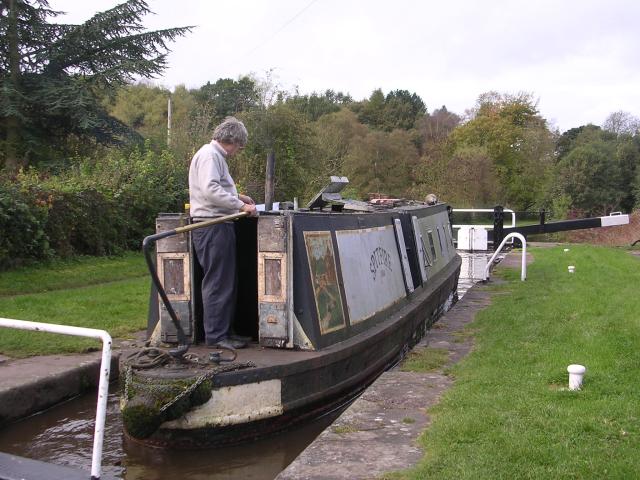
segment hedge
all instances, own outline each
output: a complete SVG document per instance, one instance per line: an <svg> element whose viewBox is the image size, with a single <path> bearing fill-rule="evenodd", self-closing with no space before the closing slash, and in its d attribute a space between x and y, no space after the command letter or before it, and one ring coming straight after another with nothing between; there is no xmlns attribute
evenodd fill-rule
<svg viewBox="0 0 640 480"><path fill-rule="evenodd" d="M47 259L53 256L90 255L102 256L140 248L143 237L153 232L158 212L181 211L188 196L186 163L177 161L167 152L156 153L148 149L136 149L128 154L117 151L108 152L100 161L93 159L78 161L74 167L58 175L47 175L34 169L19 174L16 178L0 178L0 270L7 269L32 261Z"/></svg>

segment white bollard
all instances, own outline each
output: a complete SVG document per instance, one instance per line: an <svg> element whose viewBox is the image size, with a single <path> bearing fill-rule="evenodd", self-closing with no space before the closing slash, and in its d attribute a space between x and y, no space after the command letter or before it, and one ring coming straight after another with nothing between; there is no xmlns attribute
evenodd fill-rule
<svg viewBox="0 0 640 480"><path fill-rule="evenodd" d="M564 252L568 252L569 250L569 248L564 248Z"/></svg>
<svg viewBox="0 0 640 480"><path fill-rule="evenodd" d="M586 367L582 365L576 364L572 364L567 367L567 371L569 372L569 390L580 390L581 388L584 374L586 371Z"/></svg>
<svg viewBox="0 0 640 480"><path fill-rule="evenodd" d="M568 272L570 273L574 273L575 271L575 266L571 265L569 266L568 267Z"/></svg>

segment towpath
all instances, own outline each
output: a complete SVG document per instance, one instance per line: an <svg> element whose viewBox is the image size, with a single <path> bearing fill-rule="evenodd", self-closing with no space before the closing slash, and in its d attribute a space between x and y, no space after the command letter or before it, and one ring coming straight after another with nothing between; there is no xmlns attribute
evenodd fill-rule
<svg viewBox="0 0 640 480"><path fill-rule="evenodd" d="M413 351L430 348L448 350L448 360L443 366L430 373L403 372L397 369L383 373L333 424L325 429L275 480L347 480L376 478L388 472L407 468L418 463L425 453L418 445L418 437L431 423L426 411L438 402L442 394L454 381L445 373L449 367L467 355L473 347L473 336L464 327L474 320L476 313L490 304L493 293L484 284L475 284L457 304L438 321ZM521 256L520 252L508 254L498 267L520 268ZM527 263L532 262L532 257L527 254Z"/></svg>

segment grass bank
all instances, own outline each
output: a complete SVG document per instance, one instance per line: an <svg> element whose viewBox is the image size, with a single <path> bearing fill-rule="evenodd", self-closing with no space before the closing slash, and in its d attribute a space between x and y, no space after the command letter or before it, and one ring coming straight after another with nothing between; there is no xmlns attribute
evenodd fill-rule
<svg viewBox="0 0 640 480"><path fill-rule="evenodd" d="M84 257L0 273L0 317L101 329L108 331L114 337L125 337L146 327L146 321L149 291L149 279L142 253L129 253L123 256L110 258ZM0 332L0 353L16 358L37 355L80 352L100 348L100 341L62 335L29 332L2 328Z"/></svg>
<svg viewBox="0 0 640 480"><path fill-rule="evenodd" d="M573 246L566 253L562 246L546 249L530 249L536 261L528 268L527 282L519 282L519 270L505 270L504 276L511 282L496 288L506 294L494 296L492 305L480 313L471 327L475 331L476 347L468 357L450 370L457 380L437 406L430 411L434 422L420 440L426 451L424 459L415 469L391 475L385 478L420 479L428 478L449 479L509 478L514 479L637 478L640 453L640 404L637 375L640 358L640 302L640 259L620 250L599 247ZM568 391L566 367L572 363L584 364L587 368L583 391ZM567 265L576 265L575 275L567 272Z"/></svg>

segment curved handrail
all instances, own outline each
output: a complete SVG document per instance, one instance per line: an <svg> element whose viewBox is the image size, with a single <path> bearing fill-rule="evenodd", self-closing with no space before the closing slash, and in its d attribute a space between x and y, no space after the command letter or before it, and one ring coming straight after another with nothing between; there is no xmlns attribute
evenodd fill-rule
<svg viewBox="0 0 640 480"><path fill-rule="evenodd" d="M487 281L489 278L489 274L490 268L493 262L496 257L500 252L508 240L513 237L518 238L521 242L523 246L522 250L521 271L521 281L526 280L526 241L525 237L521 234L516 232L512 232L505 236L499 247L496 250L488 262L485 268L484 277L484 281Z"/></svg>
<svg viewBox="0 0 640 480"><path fill-rule="evenodd" d="M103 344L101 361L95 424L91 470L91 479L99 479L101 474L101 466L103 442L109 382L111 359L111 351L112 339L108 332L102 330L80 327L0 318L0 327L4 327L25 330L39 331L100 339Z"/></svg>

